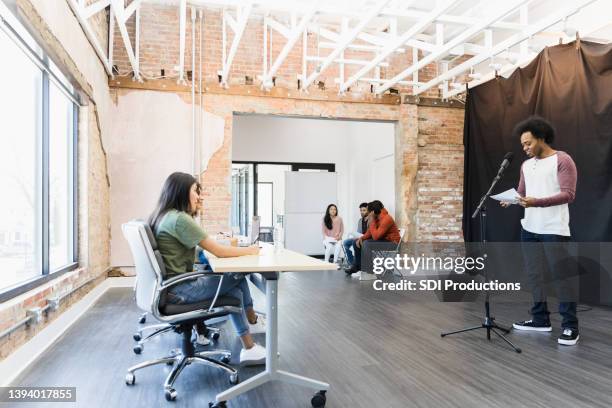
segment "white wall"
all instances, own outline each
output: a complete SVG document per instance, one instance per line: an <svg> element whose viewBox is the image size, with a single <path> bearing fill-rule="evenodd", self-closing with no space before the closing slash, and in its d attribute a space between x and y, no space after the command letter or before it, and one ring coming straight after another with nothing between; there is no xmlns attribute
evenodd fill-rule
<svg viewBox="0 0 612 408"><path fill-rule="evenodd" d="M222 145L224 132L224 119L207 112L196 111L196 115L202 120L202 138L196 136L196 149L200 152L193 152L192 113L192 106L175 93L151 91L118 92L116 104L111 105L112 120L108 148L109 175L111 188L111 266L129 266L133 264L129 249L121 231L121 224L135 218L146 219L153 210L159 196L164 181L171 173L177 171L193 173L194 159L196 169L206 169L210 158Z"/></svg>
<svg viewBox="0 0 612 408"><path fill-rule="evenodd" d="M391 159L394 163L394 123L313 119L255 115L238 115L234 117L233 134L232 160L249 161L335 163L338 176L338 202L339 212L345 222L345 231L355 231L359 212L358 207L359 203L380 199L390 211L394 218L395 176L391 170L383 180L376 181L372 175L375 160L391 155ZM385 197L375 196L375 191L386 191ZM379 190L375 189L376 182Z"/></svg>

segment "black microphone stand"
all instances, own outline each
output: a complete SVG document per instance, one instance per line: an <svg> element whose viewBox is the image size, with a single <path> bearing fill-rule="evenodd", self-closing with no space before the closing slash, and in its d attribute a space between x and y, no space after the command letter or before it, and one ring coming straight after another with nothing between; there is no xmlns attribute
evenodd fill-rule
<svg viewBox="0 0 612 408"><path fill-rule="evenodd" d="M518 353L523 352L502 334L498 330L502 331L506 334L510 333L510 329L500 326L495 322L495 318L490 313L490 291L487 290L485 296L485 317L481 325L450 332L445 332L441 333L441 337L445 337L445 336L474 330L483 329L487 329L487 340L491 341L491 332L493 332L513 348ZM494 188L500 179L506 167L502 167L493 181L489 189L482 197L478 205L471 218L475 218L480 213L480 225L481 241L485 250L484 256L485 260L487 256L486 251L486 222L487 218L486 211L486 207L485 203L491 194ZM485 282L487 279L487 274L485 268Z"/></svg>

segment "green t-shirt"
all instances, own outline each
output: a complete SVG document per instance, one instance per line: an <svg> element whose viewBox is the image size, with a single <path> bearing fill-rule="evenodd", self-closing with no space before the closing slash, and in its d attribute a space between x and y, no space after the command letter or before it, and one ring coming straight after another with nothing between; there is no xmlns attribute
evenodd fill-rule
<svg viewBox="0 0 612 408"><path fill-rule="evenodd" d="M193 265L195 258L195 249L197 244L204 239L206 239L208 235L193 218L189 214L175 210L170 210L164 216L156 229L155 234L159 249L165 264L168 277L184 273L193 271Z"/></svg>

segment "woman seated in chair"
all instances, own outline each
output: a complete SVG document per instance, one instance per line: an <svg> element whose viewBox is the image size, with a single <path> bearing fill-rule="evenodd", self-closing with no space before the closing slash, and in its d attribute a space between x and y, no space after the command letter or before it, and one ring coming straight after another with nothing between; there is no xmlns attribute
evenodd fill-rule
<svg viewBox="0 0 612 408"><path fill-rule="evenodd" d="M200 185L194 177L185 173L175 172L165 180L157 206L149 219L149 225L154 233L169 277L193 271L197 245L218 257L233 257L259 254L258 246L244 247L236 247L220 245L203 230L193 217L201 210ZM235 329L243 344L243 348L240 354L240 364L245 365L253 365L265 363L265 348L254 342L249 330L249 323L254 324L257 319L247 281L243 276L226 276L223 280L218 296L227 295L241 300L242 312L229 314ZM217 291L220 275L211 275L180 283L168 290L168 301L172 303L193 303L214 298Z"/></svg>
<svg viewBox="0 0 612 408"><path fill-rule="evenodd" d="M323 243L325 248L325 253L324 260L328 261L331 255L332 249L334 250L334 262L339 264L339 254L340 256L342 238L344 230L342 218L338 214L337 206L334 204L329 204L326 211L322 224Z"/></svg>

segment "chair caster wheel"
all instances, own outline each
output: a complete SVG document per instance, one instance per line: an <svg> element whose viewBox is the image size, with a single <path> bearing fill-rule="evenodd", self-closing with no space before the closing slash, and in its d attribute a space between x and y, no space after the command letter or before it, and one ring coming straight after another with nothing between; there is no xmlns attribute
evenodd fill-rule
<svg viewBox="0 0 612 408"><path fill-rule="evenodd" d="M133 339L138 342L139 341L142 339L141 333L136 333L133 335Z"/></svg>
<svg viewBox="0 0 612 408"><path fill-rule="evenodd" d="M238 373L230 375L230 376L229 380L230 384L235 385L239 383L239 377Z"/></svg>
<svg viewBox="0 0 612 408"><path fill-rule="evenodd" d="M209 408L226 408L227 406L226 402L224 401L220 401L222 402L215 403L209 402Z"/></svg>
<svg viewBox="0 0 612 408"><path fill-rule="evenodd" d="M225 355L219 360L222 362L226 364L228 364L231 360L230 356Z"/></svg>
<svg viewBox="0 0 612 408"><path fill-rule="evenodd" d="M214 333L210 336L211 341L212 340L213 341L217 341L220 337L220 336L219 332L216 332Z"/></svg>
<svg viewBox="0 0 612 408"><path fill-rule="evenodd" d="M314 394L314 395L311 400L311 403L312 407L324 407L326 403L326 391L322 390Z"/></svg>
<svg viewBox="0 0 612 408"><path fill-rule="evenodd" d="M138 322L141 324L144 324L146 321L146 315L147 314L143 315L139 318Z"/></svg>
<svg viewBox="0 0 612 408"><path fill-rule="evenodd" d="M135 381L135 375L132 373L127 373L125 379L126 385L134 385Z"/></svg>
<svg viewBox="0 0 612 408"><path fill-rule="evenodd" d="M136 345L135 347L134 345L133 352L136 354L141 354L143 350L143 346L141 345Z"/></svg>
<svg viewBox="0 0 612 408"><path fill-rule="evenodd" d="M176 390L172 389L166 389L165 392L165 397L167 401L175 401L177 396L177 394Z"/></svg>

